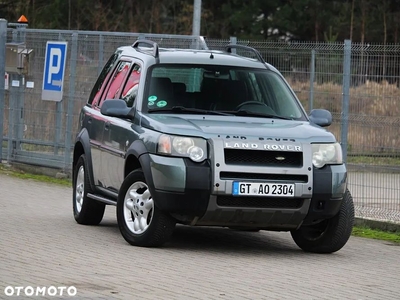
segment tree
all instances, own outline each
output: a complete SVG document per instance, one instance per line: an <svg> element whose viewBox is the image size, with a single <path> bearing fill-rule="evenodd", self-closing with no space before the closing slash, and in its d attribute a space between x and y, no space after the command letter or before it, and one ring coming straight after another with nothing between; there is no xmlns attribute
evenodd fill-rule
<svg viewBox="0 0 400 300"><path fill-rule="evenodd" d="M380 2L369 0L255 0L251 1L233 0L203 0L201 33L211 38L228 38L232 36L248 39L289 39L322 41L335 39L340 40L348 38L362 43L371 42L391 43L399 41L400 15L400 0L384 0ZM193 0L32 0L0 0L0 15L11 22L15 22L22 13L28 17L30 28L121 31L178 34L191 34L193 10Z"/></svg>

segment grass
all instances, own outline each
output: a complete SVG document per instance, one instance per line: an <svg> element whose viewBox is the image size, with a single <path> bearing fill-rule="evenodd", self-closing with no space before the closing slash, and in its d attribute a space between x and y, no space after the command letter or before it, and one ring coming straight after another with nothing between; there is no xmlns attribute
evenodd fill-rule
<svg viewBox="0 0 400 300"><path fill-rule="evenodd" d="M382 240L399 244L400 246L400 232L390 232L372 229L367 227L354 227L353 230L352 235L354 236L373 239Z"/></svg>
<svg viewBox="0 0 400 300"><path fill-rule="evenodd" d="M71 187L72 186L71 179L59 179L54 177L43 175L33 174L29 173L10 167L0 164L0 174L4 174L10 176L23 179L32 180L48 183Z"/></svg>

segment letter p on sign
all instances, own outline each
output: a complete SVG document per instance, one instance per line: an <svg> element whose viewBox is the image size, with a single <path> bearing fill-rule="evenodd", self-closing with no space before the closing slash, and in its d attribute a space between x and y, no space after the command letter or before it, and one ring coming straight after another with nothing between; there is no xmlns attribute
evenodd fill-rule
<svg viewBox="0 0 400 300"><path fill-rule="evenodd" d="M44 69L43 79L42 94L42 100L61 101L63 96L63 86L65 71L66 60L67 50L67 42L54 42L48 41L46 45L46 51Z"/></svg>
<svg viewBox="0 0 400 300"><path fill-rule="evenodd" d="M59 74L61 67L61 62L62 52L60 48L51 48L50 51L50 60L51 60L49 68L49 72L47 78L47 84L51 84L53 75L55 75Z"/></svg>

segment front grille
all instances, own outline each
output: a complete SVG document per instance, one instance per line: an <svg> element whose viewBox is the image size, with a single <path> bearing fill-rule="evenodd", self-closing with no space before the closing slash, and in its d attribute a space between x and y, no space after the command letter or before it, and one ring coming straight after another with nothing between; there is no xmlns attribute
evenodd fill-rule
<svg viewBox="0 0 400 300"><path fill-rule="evenodd" d="M235 149L224 149L225 159L225 164L230 165L260 166L279 167L302 167L303 163L303 152L292 152L270 151L249 150Z"/></svg>
<svg viewBox="0 0 400 300"><path fill-rule="evenodd" d="M307 183L308 181L308 176L306 175L301 175L279 174L272 174L250 173L227 172L220 172L220 179L225 180L239 180L244 179L249 180L247 179L254 180L266 180L288 182L296 182Z"/></svg>
<svg viewBox="0 0 400 300"><path fill-rule="evenodd" d="M249 207L256 208L280 208L295 209L300 208L303 204L304 199L296 198L284 198L256 197L221 196L217 196L217 205L223 207L242 207L251 208Z"/></svg>

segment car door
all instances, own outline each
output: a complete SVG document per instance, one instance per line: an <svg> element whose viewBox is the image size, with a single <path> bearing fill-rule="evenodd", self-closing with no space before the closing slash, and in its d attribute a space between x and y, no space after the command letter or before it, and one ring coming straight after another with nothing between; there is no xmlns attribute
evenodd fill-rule
<svg viewBox="0 0 400 300"><path fill-rule="evenodd" d="M99 108L99 104L105 89L113 72L119 56L119 52L115 52L109 59L102 70L92 90L87 104L85 108L85 114L83 118L83 127L87 129L89 137L89 141L91 150L92 166L94 178L94 185L101 185L99 178L101 162L101 146L103 142L103 136L104 118L101 114Z"/></svg>
<svg viewBox="0 0 400 300"><path fill-rule="evenodd" d="M129 72L132 62L128 57L121 57L118 62L111 76L99 103L98 109L99 117L102 121L101 133L102 140L99 148L100 152L98 171L98 175L97 178L100 186L107 189L110 189L109 173L112 173L111 177L120 177L118 165L109 163L104 157L105 153L112 151L112 149L117 146L110 143L109 131L110 123L114 118L102 115L100 112L101 107L105 100L119 99L121 92L121 88Z"/></svg>
<svg viewBox="0 0 400 300"><path fill-rule="evenodd" d="M140 129L138 125L131 122L131 120L125 120L118 118L109 118L108 128L104 132L104 139L107 147L107 151L102 152L102 164L107 167L108 170L112 170L107 173L106 181L108 189L117 193L124 179L125 154L131 143L138 138ZM120 99L126 100L128 107L134 107L139 88L141 71L141 64L138 62L134 62L132 66L128 77L121 87Z"/></svg>

